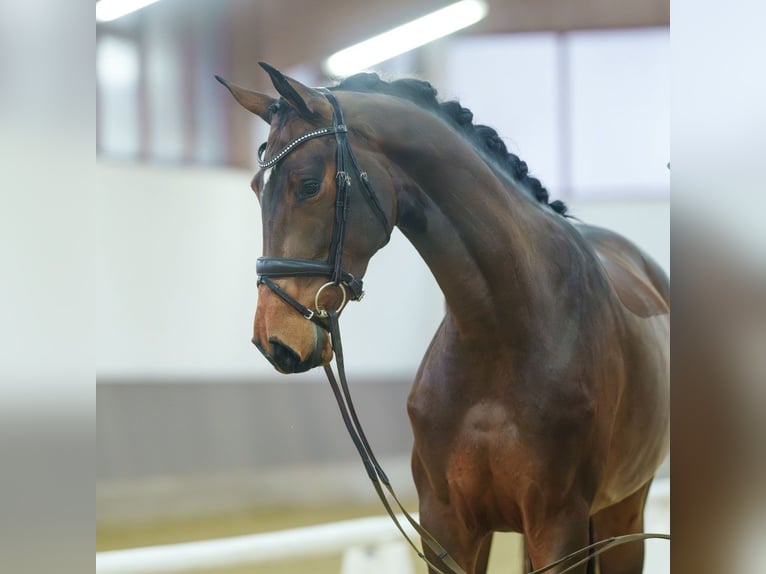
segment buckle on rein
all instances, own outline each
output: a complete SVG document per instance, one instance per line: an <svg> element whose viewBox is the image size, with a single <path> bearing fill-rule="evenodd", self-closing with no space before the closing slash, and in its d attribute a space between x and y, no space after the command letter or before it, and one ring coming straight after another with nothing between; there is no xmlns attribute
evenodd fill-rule
<svg viewBox="0 0 766 574"><path fill-rule="evenodd" d="M343 181L347 188L351 187L352 181L350 175L346 171L337 171L336 176L336 180L339 182Z"/></svg>

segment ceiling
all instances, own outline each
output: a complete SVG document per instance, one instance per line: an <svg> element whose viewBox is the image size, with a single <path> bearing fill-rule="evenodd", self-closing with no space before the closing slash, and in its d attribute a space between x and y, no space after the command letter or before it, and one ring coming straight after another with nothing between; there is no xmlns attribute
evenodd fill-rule
<svg viewBox="0 0 766 574"><path fill-rule="evenodd" d="M318 64L333 52L449 4L455 0L388 0L382 2L351 0L217 0L165 0L113 23L99 24L99 29L107 28L128 32L139 29L147 20L161 11L175 14L179 22L190 15L209 14L211 24L222 28L229 54L229 71L238 77L252 77L258 74L255 67L258 60L265 60L282 69L302 64ZM669 25L669 0L642 0L638 2L617 2L610 0L487 0L490 12L484 20L460 32L466 34L509 33L530 31L586 29Z"/></svg>
<svg viewBox="0 0 766 574"><path fill-rule="evenodd" d="M242 59L241 65L248 67L247 61L254 63L252 55L258 52L259 58L281 68L302 64L316 64L334 52L386 30L449 4L453 0L388 0L384 2L361 2L357 0L324 0L320 2L308 0L251 1L236 0L228 2L228 22L235 64ZM669 25L669 0L643 0L639 2L617 2L611 0L488 0L489 15L482 21L464 30L462 34L509 33L529 31L585 29ZM255 70L235 70L250 73L242 77L251 77Z"/></svg>
<svg viewBox="0 0 766 574"><path fill-rule="evenodd" d="M174 54L183 69L179 76L181 82L188 82L189 70L205 59L209 68L198 72L210 77L215 73L254 89L267 92L272 89L268 78L258 66L258 61L265 61L282 70L300 66L317 71L312 81L324 83L318 64L332 53L449 4L456 0L388 0L384 2L352 0L163 0L116 21L97 24L97 35L106 34L130 37L140 46L143 60L161 54L164 46L175 43ZM645 0L629 2L605 0L485 0L490 9L484 20L457 33L463 35L520 33L524 32L659 26L669 26L669 0ZM250 166L253 154L250 127L242 121L242 111L230 97L225 99L229 162L233 165ZM148 101L152 87L142 80L142 101ZM187 100L196 96L185 83L182 90ZM196 103L191 101L184 104L190 115ZM217 84L209 83L204 90L219 90ZM414 54L416 59L424 52Z"/></svg>

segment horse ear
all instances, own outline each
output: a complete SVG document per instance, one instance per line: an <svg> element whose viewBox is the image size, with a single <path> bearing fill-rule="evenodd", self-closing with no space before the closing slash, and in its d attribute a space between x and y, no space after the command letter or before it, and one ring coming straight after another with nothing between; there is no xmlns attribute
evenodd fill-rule
<svg viewBox="0 0 766 574"><path fill-rule="evenodd" d="M332 112L324 96L320 92L301 83L283 74L278 70L263 61L258 63L269 75L274 87L283 98L304 117L308 117L324 115L328 115Z"/></svg>
<svg viewBox="0 0 766 574"><path fill-rule="evenodd" d="M243 88L234 84L229 83L221 77L216 75L216 80L226 87L240 105L261 118L270 124L275 104L277 100L267 95Z"/></svg>

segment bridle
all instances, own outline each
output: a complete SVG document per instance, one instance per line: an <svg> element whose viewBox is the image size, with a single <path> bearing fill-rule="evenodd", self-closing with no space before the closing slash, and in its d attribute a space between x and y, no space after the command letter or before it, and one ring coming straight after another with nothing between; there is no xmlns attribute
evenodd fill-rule
<svg viewBox="0 0 766 574"><path fill-rule="evenodd" d="M257 260L258 285L265 285L307 319L329 332L338 369L339 384L330 365L325 365L324 369L348 432L360 456L375 490L387 512L403 536L415 551L438 574L447 574L431 562L410 538L399 521L383 489L389 493L406 519L419 534L424 545L428 546L452 574L466 574L464 570L434 537L403 507L388 478L375 457L358 418L350 393L346 377L338 317L348 300L360 301L364 295L362 280L343 269L342 260L349 203L349 192L352 182L348 169L349 162L359 182L365 198L385 230L387 244L392 228L378 198L372 190L367 173L361 168L348 140L348 129L344 122L342 111L334 95L326 88L318 88L333 108L333 125L308 132L294 139L267 160L262 158L266 143L259 148L258 166L263 169L274 167L298 146L315 138L334 135L336 140L336 192L334 221L328 259L324 261L290 258L262 257ZM642 533L608 538L589 545L529 574L541 574L574 558L585 556L559 573L562 574L583 564L605 551L621 544L652 538L671 538L667 535ZM285 292L272 278L325 276L330 279L317 290L314 299L314 310L310 309ZM335 286L341 290L341 303L336 310L325 310L318 301L324 289Z"/></svg>
<svg viewBox="0 0 766 574"><path fill-rule="evenodd" d="M290 258L262 257L257 260L258 285L263 284L309 320L329 331L326 321L329 312L319 304L319 297L325 289L335 286L341 290L341 303L336 312L340 312L348 300L359 301L364 297L363 282L343 268L343 251L345 242L347 217L349 205L349 191L353 182L348 170L349 163L353 168L356 176L360 183L365 198L383 227L388 243L391 227L377 196L371 188L368 175L360 166L348 140L348 129L344 122L342 111L336 99L329 90L320 89L333 108L333 126L321 128L308 132L294 139L267 160L260 157L266 148L264 143L259 150L258 166L264 169L274 167L299 145L316 138L334 135L336 140L336 193L334 223L327 261L320 261ZM311 277L324 276L331 279L319 288L314 297L314 310L309 309L284 291L272 278L291 277Z"/></svg>

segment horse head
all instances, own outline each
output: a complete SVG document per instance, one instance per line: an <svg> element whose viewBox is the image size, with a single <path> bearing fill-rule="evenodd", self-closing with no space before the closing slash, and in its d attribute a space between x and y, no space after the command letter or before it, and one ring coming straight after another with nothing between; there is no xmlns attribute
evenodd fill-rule
<svg viewBox="0 0 766 574"><path fill-rule="evenodd" d="M281 98L277 99L229 83L219 78L241 105L271 125L268 139L259 152L259 170L250 184L261 206L263 238L263 257L258 260L259 286L252 342L281 373L301 372L330 362L333 352L329 333L328 312L340 313L348 300L361 299L362 280L371 256L388 241L395 216L395 194L385 159L370 143L366 134L356 129L349 113L345 119L336 98L329 92L308 87L261 62Z"/></svg>

